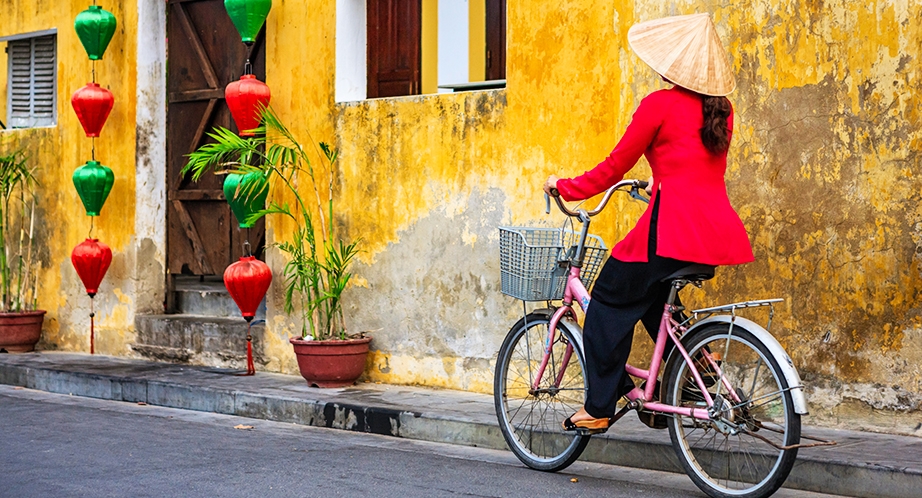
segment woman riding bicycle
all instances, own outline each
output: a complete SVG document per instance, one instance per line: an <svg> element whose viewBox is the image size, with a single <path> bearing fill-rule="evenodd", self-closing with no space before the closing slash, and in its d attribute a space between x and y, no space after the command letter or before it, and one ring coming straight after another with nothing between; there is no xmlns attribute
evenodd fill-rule
<svg viewBox="0 0 922 498"><path fill-rule="evenodd" d="M624 134L610 155L590 171L569 180L550 176L543 187L550 194L555 188L566 201L581 200L596 195L621 180L643 154L652 168L651 204L628 235L614 247L593 288L583 328L587 367L588 391L584 407L562 423L566 430L607 429L618 399L634 386L624 369L632 344L634 326L639 319L654 337L670 287L666 278L691 264L728 265L745 263L754 260L746 229L728 199L724 178L732 127L732 106L725 96L735 89L735 81L714 25L708 14L670 17L638 24L629 29L628 41L636 54L674 88L653 92L642 100Z"/></svg>

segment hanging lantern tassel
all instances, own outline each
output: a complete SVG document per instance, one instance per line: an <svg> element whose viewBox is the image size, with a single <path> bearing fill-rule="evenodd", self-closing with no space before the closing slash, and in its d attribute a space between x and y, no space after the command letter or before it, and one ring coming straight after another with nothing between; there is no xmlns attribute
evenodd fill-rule
<svg viewBox="0 0 922 498"><path fill-rule="evenodd" d="M91 300L91 309L90 352L94 355L95 345L95 314L94 299L99 286L111 263L112 253L109 247L95 239L87 239L74 248L71 257L72 263L82 281Z"/></svg>
<svg viewBox="0 0 922 498"><path fill-rule="evenodd" d="M114 98L112 93L107 89L101 87L97 83L91 82L77 90L72 97L72 105L79 120L85 131L87 137L98 137L114 105Z"/></svg>
<svg viewBox="0 0 922 498"><path fill-rule="evenodd" d="M272 275L268 265L252 256L244 256L238 261L228 266L224 273L224 284L240 310L243 317L247 322L247 371L246 375L255 375L255 367L253 361L251 337L250 330L257 308L262 301L271 283Z"/></svg>
<svg viewBox="0 0 922 498"><path fill-rule="evenodd" d="M271 96L270 88L251 74L245 74L237 81L233 81L226 86L225 93L225 99L239 132L240 136L256 136L252 131L259 126L261 109L268 107Z"/></svg>
<svg viewBox="0 0 922 498"><path fill-rule="evenodd" d="M255 366L253 358L252 347L252 342L251 329L253 322L248 320L247 325L247 333L246 337L247 341L247 370L245 376L255 375Z"/></svg>
<svg viewBox="0 0 922 498"><path fill-rule="evenodd" d="M93 356L95 347L94 348L95 338L94 340L95 332L95 301L94 297L91 297L91 308L90 319L91 323L90 336L90 352Z"/></svg>

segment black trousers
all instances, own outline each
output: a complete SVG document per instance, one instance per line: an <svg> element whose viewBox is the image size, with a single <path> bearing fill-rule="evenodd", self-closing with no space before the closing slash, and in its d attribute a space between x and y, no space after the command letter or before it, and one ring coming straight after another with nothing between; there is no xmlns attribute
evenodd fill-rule
<svg viewBox="0 0 922 498"><path fill-rule="evenodd" d="M670 290L670 282L662 280L692 263L656 256L656 223L658 216L658 198L652 212L648 256L648 263L630 263L609 258L603 267L594 285L584 324L584 344L587 366L588 394L584 409L595 418L611 417L614 413L618 399L634 385L624 369L631 351L634 327L640 320L655 341L664 306Z"/></svg>

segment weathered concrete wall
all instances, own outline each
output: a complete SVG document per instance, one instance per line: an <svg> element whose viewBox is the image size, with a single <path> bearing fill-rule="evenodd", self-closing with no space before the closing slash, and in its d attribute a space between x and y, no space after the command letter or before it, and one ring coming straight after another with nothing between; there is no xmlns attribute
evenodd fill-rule
<svg viewBox="0 0 922 498"><path fill-rule="evenodd" d="M141 142L154 144L137 153L136 134L138 9L134 2L110 2L102 5L117 17L118 28L102 60L96 63L96 81L114 93L115 104L101 135L95 140L97 160L113 169L115 183L106 204L92 229L71 179L74 169L91 158L92 139L86 137L70 103L71 94L91 80L92 65L73 29L74 18L90 4L83 0L56 1L39 0L27 2L5 2L0 5L0 36L57 28L57 125L53 127L2 131L5 142L24 146L39 167L41 217L37 222L38 248L42 266L39 284L39 305L48 311L40 345L44 349L89 351L90 300L70 261L70 250L91 233L113 249L113 261L96 297L96 351L105 354L130 355L129 343L134 342L134 314L163 307L163 249L162 232L162 214L147 206L139 216L136 208L139 197L156 199L164 192L142 167L142 189L136 192L136 161L157 154L156 126L145 129ZM163 11L162 3L149 0L142 10ZM157 63L146 62L143 66L149 73ZM162 183L163 165L156 165ZM163 116L156 118L163 126Z"/></svg>
<svg viewBox="0 0 922 498"><path fill-rule="evenodd" d="M918 92L922 51L919 24L922 8L917 2L793 2L753 2L751 9L730 8L718 16L739 71L740 86L735 98L741 120L737 126L730 188L754 242L757 261L716 282L718 292L732 299L750 293L787 297L787 307L779 316L778 335L815 390L812 398L814 415L845 421L860 412L873 418L869 423L892 430L914 432L922 419L919 410L922 394L919 297L920 288L918 168L922 118L913 96Z"/></svg>
<svg viewBox="0 0 922 498"><path fill-rule="evenodd" d="M922 362L920 315L916 303L920 287L918 181L920 112L910 99L920 75L920 6L906 2L799 2L755 1L730 4L688 1L619 3L585 0L546 5L514 0L508 4L507 89L495 91L332 104L334 32L323 22L335 2L315 1L308 7L283 2L270 17L269 83L277 94L298 87L296 99L273 102L320 138L332 133L342 152L341 223L349 235L363 237L364 249L349 300L353 326L375 334L369 380L490 391L494 354L520 307L498 293L497 224L556 224L560 218L544 218L538 189L548 173L576 174L593 166L610 151L641 97L664 84L627 48L626 31L635 22L675 14L711 11L738 74L739 88L732 96L738 114L727 182L731 196L750 232L758 261L740 268L723 268L704 293L691 293L689 303L703 304L776 296L786 297L772 327L812 385L813 421L848 422L860 415L868 426L912 433L918 422L922 377L914 366ZM641 208L621 199L594 225L611 245L633 224ZM631 175L645 178L649 170L642 162ZM649 350L638 340L638 355Z"/></svg>

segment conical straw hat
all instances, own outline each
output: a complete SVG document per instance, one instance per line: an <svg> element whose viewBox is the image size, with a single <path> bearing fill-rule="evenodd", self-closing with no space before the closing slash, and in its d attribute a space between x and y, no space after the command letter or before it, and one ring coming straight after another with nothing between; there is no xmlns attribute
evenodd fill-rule
<svg viewBox="0 0 922 498"><path fill-rule="evenodd" d="M675 84L701 94L716 96L724 96L732 92L736 85L726 53L717 34L715 27L708 13L669 17L644 22L632 26L628 32L628 41L635 53L658 73Z"/></svg>

